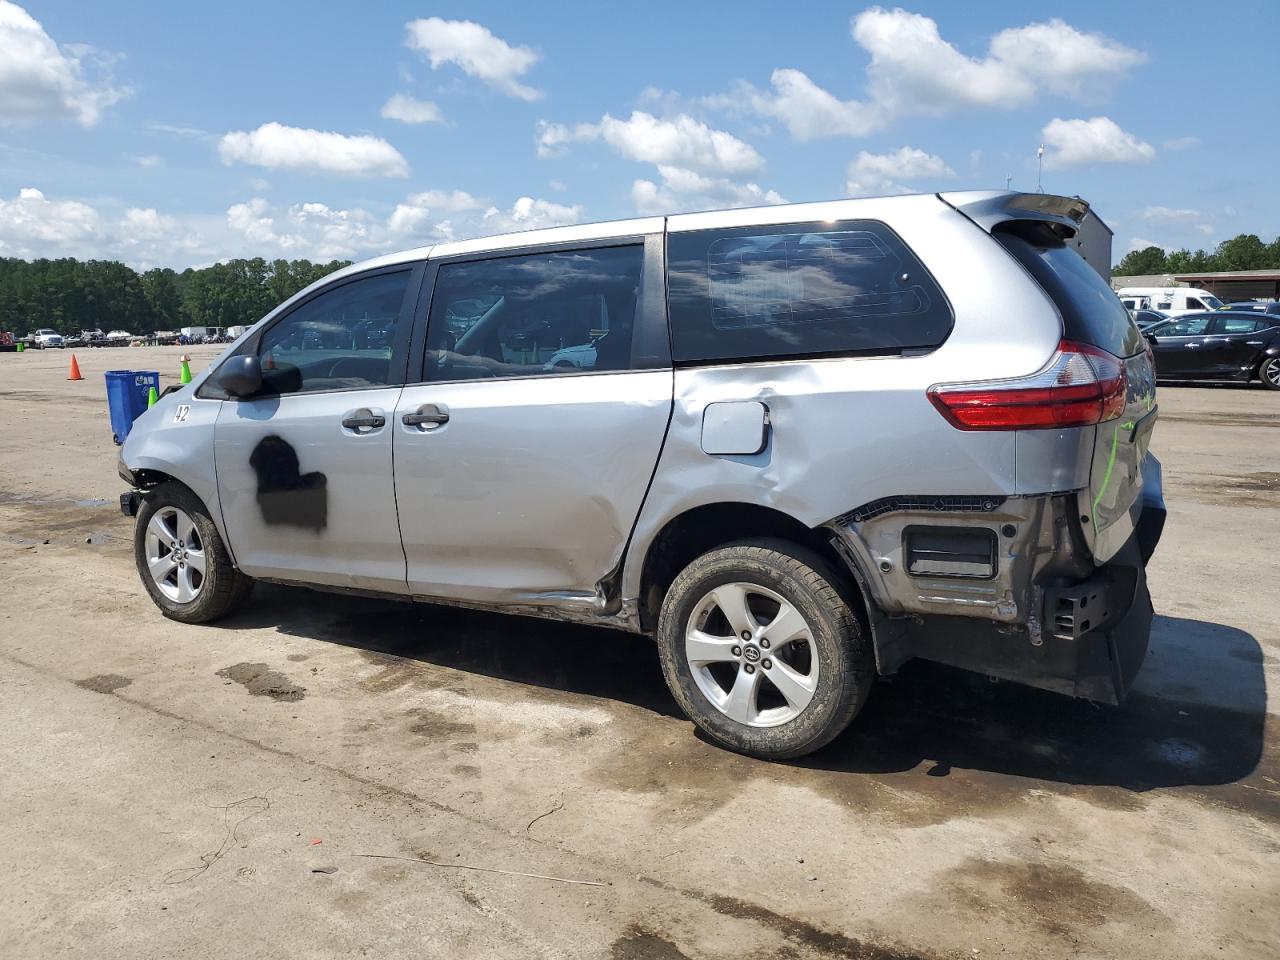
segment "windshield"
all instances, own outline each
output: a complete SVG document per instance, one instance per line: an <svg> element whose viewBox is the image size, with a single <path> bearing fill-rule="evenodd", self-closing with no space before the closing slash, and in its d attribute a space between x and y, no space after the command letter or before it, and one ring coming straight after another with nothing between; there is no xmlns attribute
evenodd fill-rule
<svg viewBox="0 0 1280 960"><path fill-rule="evenodd" d="M1223 302L1214 296L1210 295L1205 295L1201 298L1205 305L1214 310L1223 308Z"/></svg>

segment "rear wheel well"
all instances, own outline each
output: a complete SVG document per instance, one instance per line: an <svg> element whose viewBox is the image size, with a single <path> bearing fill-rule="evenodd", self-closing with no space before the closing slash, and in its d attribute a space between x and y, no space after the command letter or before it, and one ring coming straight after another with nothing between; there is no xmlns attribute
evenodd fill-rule
<svg viewBox="0 0 1280 960"><path fill-rule="evenodd" d="M839 581L835 586L843 589L861 605L861 594L845 563L832 545L829 536L820 529L812 529L789 515L771 508L749 503L715 503L694 508L670 520L648 546L641 575L639 613L641 629L649 633L656 629L659 612L668 589L678 574L697 557L720 546L747 539L768 538L799 544L818 554L825 561Z"/></svg>

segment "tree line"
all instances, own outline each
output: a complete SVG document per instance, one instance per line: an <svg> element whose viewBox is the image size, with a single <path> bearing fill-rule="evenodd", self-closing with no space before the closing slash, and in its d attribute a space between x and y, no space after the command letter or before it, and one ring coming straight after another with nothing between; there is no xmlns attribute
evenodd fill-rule
<svg viewBox="0 0 1280 960"><path fill-rule="evenodd" d="M1154 245L1128 253L1113 269L1113 275L1124 276L1232 271L1268 269L1280 269L1280 237L1267 244L1254 234L1242 234L1221 242L1213 251L1180 249L1170 252Z"/></svg>
<svg viewBox="0 0 1280 960"><path fill-rule="evenodd" d="M68 336L84 329L121 329L139 335L161 330L175 331L184 326L230 326L252 324L285 299L349 261L319 264L304 260L239 259L179 272L167 267L138 272L122 262L101 260L41 259L30 261L0 257L0 329L23 335L43 326Z"/></svg>

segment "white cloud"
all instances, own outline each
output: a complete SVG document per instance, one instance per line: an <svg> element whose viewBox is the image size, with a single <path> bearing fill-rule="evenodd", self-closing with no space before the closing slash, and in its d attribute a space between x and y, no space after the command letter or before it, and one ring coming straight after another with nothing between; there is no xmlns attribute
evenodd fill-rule
<svg viewBox="0 0 1280 960"><path fill-rule="evenodd" d="M1172 151L1176 151L1190 148L1201 144L1201 139L1197 136L1190 135L1176 138L1168 139L1163 142L1164 149Z"/></svg>
<svg viewBox="0 0 1280 960"><path fill-rule="evenodd" d="M241 162L273 169L286 169L353 176L408 177L409 169L406 159L385 140L369 135L349 136L337 133L285 126L276 122L268 122L251 132L237 131L228 133L221 138L218 147L219 155L225 164Z"/></svg>
<svg viewBox="0 0 1280 960"><path fill-rule="evenodd" d="M439 219L440 215L450 215L465 211L482 209L484 204L467 192L456 190L451 192L430 190L410 195L396 207L388 221L389 230L398 235L408 235L421 232L424 225Z"/></svg>
<svg viewBox="0 0 1280 960"><path fill-rule="evenodd" d="M734 93L705 99L705 106L752 112L780 120L797 139L806 140L829 136L862 136L885 127L896 117L915 114L936 115L961 107L1013 108L1031 103L1042 92L1078 97L1099 91L1146 58L1144 54L1099 34L1083 33L1059 19L1004 30L992 37L985 58L970 57L942 38L935 20L903 10L872 7L851 20L852 39L870 55L867 77L867 95L862 99L841 99L815 83L798 69L775 69L771 76L771 90L763 91L742 83Z"/></svg>
<svg viewBox="0 0 1280 960"><path fill-rule="evenodd" d="M1215 227L1206 221L1207 215L1198 210L1187 208L1173 208L1157 205L1143 208L1134 214L1135 218L1149 224L1161 226L1191 228L1205 236L1212 236L1216 231Z"/></svg>
<svg viewBox="0 0 1280 960"><path fill-rule="evenodd" d="M748 87L743 89L754 112L780 120L798 140L808 140L829 136L863 136L883 126L886 121L885 110L880 104L840 99L817 85L805 73L795 69L775 69L771 75L772 93L764 93Z"/></svg>
<svg viewBox="0 0 1280 960"><path fill-rule="evenodd" d="M129 208L119 225L121 235L137 240L146 239L158 239L171 235L176 225L175 218L159 214L154 208Z"/></svg>
<svg viewBox="0 0 1280 960"><path fill-rule="evenodd" d="M61 252L73 244L93 238L99 234L100 221L97 211L89 205L74 200L48 200L40 190L33 188L22 188L14 200L0 199L0 252L7 256L27 257L43 255L48 252Z"/></svg>
<svg viewBox="0 0 1280 960"><path fill-rule="evenodd" d="M1060 168L1088 164L1120 164L1147 163L1155 157L1156 151L1151 145L1122 130L1115 122L1106 117L1095 117L1090 119L1053 119L1042 130L1042 136L1046 145L1045 166L1049 168Z"/></svg>
<svg viewBox="0 0 1280 960"><path fill-rule="evenodd" d="M356 260L419 243L551 226L581 221L584 207L523 196L506 208L462 190L429 190L409 195L387 218L358 207L334 207L316 199L284 206L258 196L228 206L223 214L166 215L152 208L123 208L107 199L98 206L72 199L49 199L37 188L23 188L14 199L0 198L0 255L29 259L44 256L120 259L144 270L157 265L178 267L205 264L236 257L303 258L322 262L334 259Z"/></svg>
<svg viewBox="0 0 1280 960"><path fill-rule="evenodd" d="M898 180L934 180L952 177L956 174L941 157L910 146L904 146L896 151L877 155L862 150L849 166L845 191L848 196L856 197L897 194L912 192L910 188L902 185Z"/></svg>
<svg viewBox="0 0 1280 960"><path fill-rule="evenodd" d="M129 89L114 86L109 75L109 59L97 55L93 48L82 45L66 45L60 49L39 23L17 4L0 0L0 123L55 118L72 118L84 126L91 126L99 122L103 110L129 95ZM98 80L86 80L84 65L87 60L106 75Z"/></svg>
<svg viewBox="0 0 1280 960"><path fill-rule="evenodd" d="M433 70L447 63L455 64L466 73L511 96L530 101L542 98L542 92L518 82L517 78L522 76L540 59L534 51L524 46L513 47L478 23L464 20L447 20L436 17L413 20L406 25L407 45L427 57Z"/></svg>
<svg viewBox="0 0 1280 960"><path fill-rule="evenodd" d="M1000 62L1052 93L1069 96L1081 96L1099 91L1102 86L1147 60L1145 54L1102 35L1080 32L1060 19L1055 18L1047 22L1003 30L994 36L990 45L990 59Z"/></svg>
<svg viewBox="0 0 1280 960"><path fill-rule="evenodd" d="M1203 214L1198 210L1186 208L1173 208L1157 205L1146 207L1136 212L1134 216L1139 219L1147 222L1168 224L1189 223L1194 222L1202 218Z"/></svg>
<svg viewBox="0 0 1280 960"><path fill-rule="evenodd" d="M659 119L644 111L634 111L628 119L622 120L607 114L596 124L583 123L571 128L565 125L540 121L537 144L539 156L549 156L569 142L603 140L625 157L636 161L684 168L710 174L748 174L763 168L764 160L753 147L725 131L715 129L685 114L669 119Z"/></svg>
<svg viewBox="0 0 1280 960"><path fill-rule="evenodd" d="M633 203L640 214L660 214L694 210L717 209L787 203L786 199L775 191L764 189L754 183L739 183L727 178L709 177L694 171L669 165L658 165L661 184L645 179L634 180L632 191Z"/></svg>
<svg viewBox="0 0 1280 960"><path fill-rule="evenodd" d="M575 223L582 219L583 209L580 205L569 206L522 195L509 209L501 210L494 205L485 210L481 222L485 233L497 233L535 229Z"/></svg>
<svg viewBox="0 0 1280 960"><path fill-rule="evenodd" d="M386 119L396 120L408 124L443 122L443 116L437 104L431 101L418 100L408 95L397 93L390 97L381 109L381 116Z"/></svg>
<svg viewBox="0 0 1280 960"><path fill-rule="evenodd" d="M135 157L135 162L140 166L147 169L159 167L163 162L162 158L157 155L145 155Z"/></svg>

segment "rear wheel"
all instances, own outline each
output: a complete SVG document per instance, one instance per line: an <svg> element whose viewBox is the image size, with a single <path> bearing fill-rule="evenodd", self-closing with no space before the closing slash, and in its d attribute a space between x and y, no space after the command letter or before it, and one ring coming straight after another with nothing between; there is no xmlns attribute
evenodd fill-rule
<svg viewBox="0 0 1280 960"><path fill-rule="evenodd" d="M750 541L713 550L691 563L674 581L665 598L659 621L658 639L664 673L675 698L693 722L709 737L730 749L766 760L799 757L823 746L842 732L865 703L874 675L873 656L854 611L824 561L811 551L782 541Z"/></svg>
<svg viewBox="0 0 1280 960"><path fill-rule="evenodd" d="M1260 378L1264 386L1274 390L1280 390L1280 356L1265 358L1259 369Z"/></svg>
<svg viewBox="0 0 1280 960"><path fill-rule="evenodd" d="M186 488L176 483L166 483L147 495L139 512L135 532L135 561L140 576L150 596L166 617L188 623L206 623L228 615L244 603L252 589L253 581L234 568L216 527L201 501Z"/></svg>

